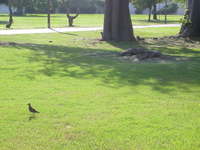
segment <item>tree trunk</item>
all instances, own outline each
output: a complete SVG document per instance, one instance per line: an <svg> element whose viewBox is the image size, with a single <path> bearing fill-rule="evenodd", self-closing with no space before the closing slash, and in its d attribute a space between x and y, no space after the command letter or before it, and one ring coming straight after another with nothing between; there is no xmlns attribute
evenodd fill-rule
<svg viewBox="0 0 200 150"><path fill-rule="evenodd" d="M133 31L130 13L129 10L129 0L106 0L105 4L105 8L104 27L103 35L102 39L107 41L111 40L118 41L128 41L135 40L134 36Z"/></svg>
<svg viewBox="0 0 200 150"><path fill-rule="evenodd" d="M13 13L10 0L8 0L9 16L9 20L7 25L6 23L6 28L10 28L13 23Z"/></svg>
<svg viewBox="0 0 200 150"><path fill-rule="evenodd" d="M155 2L154 1L153 10L153 19L156 20L157 20L157 6Z"/></svg>
<svg viewBox="0 0 200 150"><path fill-rule="evenodd" d="M150 22L151 21L151 17L152 7L149 8L148 21Z"/></svg>
<svg viewBox="0 0 200 150"><path fill-rule="evenodd" d="M200 6L200 0L188 0L188 4L189 8L188 13L186 13L184 18L188 18L189 21L184 22L182 25L182 27L180 32L180 36L188 37L186 36L193 37L200 37L200 8L199 10Z"/></svg>
<svg viewBox="0 0 200 150"><path fill-rule="evenodd" d="M192 1L194 0L188 0L187 3L187 9L191 10L192 8Z"/></svg>
<svg viewBox="0 0 200 150"><path fill-rule="evenodd" d="M200 38L200 0L193 0L193 5L191 13L191 17L192 27L191 36L199 36Z"/></svg>
<svg viewBox="0 0 200 150"><path fill-rule="evenodd" d="M74 18L75 20L79 15L80 11L81 10L77 9L76 14L75 16L70 16L69 10L67 10L67 14L68 22L69 27L73 27Z"/></svg>
<svg viewBox="0 0 200 150"><path fill-rule="evenodd" d="M167 24L167 9L165 9L165 24ZM167 8L168 7L168 3L167 2L169 1L165 0L165 7Z"/></svg>
<svg viewBox="0 0 200 150"><path fill-rule="evenodd" d="M47 20L48 28L51 28L51 14L50 16L51 12L51 7L50 0L48 0L48 9Z"/></svg>

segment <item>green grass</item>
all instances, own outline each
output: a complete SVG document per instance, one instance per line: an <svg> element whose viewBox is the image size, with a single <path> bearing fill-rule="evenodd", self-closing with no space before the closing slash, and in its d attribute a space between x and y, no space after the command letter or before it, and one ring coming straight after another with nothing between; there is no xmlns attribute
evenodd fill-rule
<svg viewBox="0 0 200 150"><path fill-rule="evenodd" d="M141 29L135 29L135 34L140 36L143 37L156 37L169 36L178 34L179 30L179 28L175 27L166 27L162 28L164 27L161 27L157 28L149 28L143 29L145 28Z"/></svg>
<svg viewBox="0 0 200 150"><path fill-rule="evenodd" d="M46 28L47 26L47 18L45 14L29 14L25 16L15 16L14 19L14 23L12 27L12 29L34 28ZM102 26L103 24L103 15L101 14L93 14L87 15L89 14L82 14L75 20L74 25L77 27L95 27ZM144 25L157 24L161 24L165 23L162 21L164 20L163 16L159 17L160 21L156 21L148 22L147 19L148 16L146 15L134 15L132 16L133 24L136 25ZM62 14L55 14L53 15L52 16L52 27L67 27L67 20L66 15ZM8 16L4 14L5 15L0 15L0 29L5 29L5 25L8 19ZM179 23L179 21L182 16L174 15L169 15L168 20L169 18L169 22L167 23Z"/></svg>
<svg viewBox="0 0 200 150"><path fill-rule="evenodd" d="M191 43L180 43L172 41L148 41L144 43L128 42L100 42L96 40L100 36L100 32L78 32L80 33L60 34L48 34L23 35L1 36L0 41L5 41L21 43L13 46L0 46L0 133L0 150L96 150L198 150L200 147L200 91L200 47ZM140 46L152 49L156 49L167 54L177 56L183 56L191 59L186 61L132 63L128 61L120 61L117 57L105 56L97 57L90 55L98 53L118 52L126 48ZM156 31L158 37L166 33L165 28L160 28L149 31L149 29L136 30L137 34L145 37L154 36ZM30 115L27 109L27 103L31 102L41 113L34 116ZM175 34L178 30L177 28L167 29L168 34ZM54 43L49 43L50 39ZM32 116L32 120L28 119Z"/></svg>

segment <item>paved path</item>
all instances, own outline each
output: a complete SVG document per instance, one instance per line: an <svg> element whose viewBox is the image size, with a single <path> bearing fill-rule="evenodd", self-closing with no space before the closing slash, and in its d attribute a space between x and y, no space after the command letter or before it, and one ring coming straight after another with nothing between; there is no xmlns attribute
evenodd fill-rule
<svg viewBox="0 0 200 150"><path fill-rule="evenodd" d="M0 35L8 35L25 34L33 34L44 33L48 33L65 32L72 32L89 31L95 31L102 30L102 27L94 27L86 28L72 27L68 28L70 27L66 28L61 28L45 29L15 29L11 30L13 29L5 30L0 30ZM164 24L160 25L154 25L138 26L134 26L134 28L149 28L166 27L178 27L181 25L177 24Z"/></svg>

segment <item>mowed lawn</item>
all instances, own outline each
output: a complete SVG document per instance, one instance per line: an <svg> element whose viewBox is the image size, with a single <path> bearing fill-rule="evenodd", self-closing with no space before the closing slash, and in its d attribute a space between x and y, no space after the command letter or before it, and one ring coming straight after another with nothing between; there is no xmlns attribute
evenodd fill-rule
<svg viewBox="0 0 200 150"><path fill-rule="evenodd" d="M12 27L12 29L18 29L37 28L46 28L47 26L47 15L45 14L28 14L25 16L14 16L14 23ZM75 27L98 27L103 25L103 22L104 18L103 14L80 14L80 15L74 22ZM163 15L159 15L159 20L150 22L147 21L148 17L147 15L132 15L133 24L136 25L143 25L160 24L164 24L164 17ZM52 18L52 27L66 27L68 26L66 14L53 14L51 18ZM176 23L180 23L180 19L183 17L179 15L169 15L168 18L168 23L171 24ZM4 14L5 15L1 14L0 17L0 29L5 29L5 24L7 23L8 19L8 15Z"/></svg>
<svg viewBox="0 0 200 150"><path fill-rule="evenodd" d="M200 149L200 54L200 46L193 43L179 43L174 40L170 42L166 41L132 42L101 42L97 40L100 36L100 32L78 32L76 33L22 35L4 36L0 36L0 41L15 42L19 44L4 45L0 45L0 150L196 150ZM126 48L139 46L158 50L166 54L185 57L185 60L177 61L153 62L133 62L119 59L117 56L109 55L121 51ZM160 28L158 29L139 29L134 32L138 35L148 37L154 36L171 35L178 33L178 28ZM41 114L31 115L27 109L27 103L31 103Z"/></svg>

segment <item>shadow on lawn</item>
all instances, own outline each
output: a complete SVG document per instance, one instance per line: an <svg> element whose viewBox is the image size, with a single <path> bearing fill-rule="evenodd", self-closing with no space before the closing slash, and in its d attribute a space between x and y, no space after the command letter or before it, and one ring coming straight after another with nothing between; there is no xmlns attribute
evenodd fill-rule
<svg viewBox="0 0 200 150"><path fill-rule="evenodd" d="M8 21L0 21L0 25L3 25L8 23Z"/></svg>
<svg viewBox="0 0 200 150"><path fill-rule="evenodd" d="M144 42L145 41L139 42L110 42L108 43L114 46L125 50L131 47L139 47L144 48L150 50L157 50L164 54L171 55L179 56L183 56L192 57L193 59L198 58L200 58L200 51L195 50L187 47L188 46L183 44L185 43L178 43L174 41L171 42L171 43L168 41L164 41L158 41L154 43ZM199 49L200 48L195 48L197 49ZM174 47L176 46L177 48ZM194 48L196 47L192 47Z"/></svg>
<svg viewBox="0 0 200 150"><path fill-rule="evenodd" d="M156 63L132 63L125 61L120 61L116 55L118 53L115 51L111 51L100 49L93 49L72 47L51 45L29 44L20 44L14 46L20 50L22 48L26 48L33 51L31 56L29 56L29 63L39 62L41 65L40 69L34 70L30 68L24 71L24 76L32 80L41 74L50 77L54 76L65 77L71 77L81 79L93 79L98 78L104 86L107 86L115 88L120 88L124 86L130 86L145 85L149 86L153 89L163 93L169 93L173 91L175 87L183 90L186 92L190 92L189 88L190 84L200 86L200 75L199 60L187 62L188 61L178 62ZM191 49L187 49L179 50L171 48L169 49L160 47L160 50L165 52L169 54L179 53L180 54L187 54L189 53L193 55L192 57L200 57L200 55L196 56L196 52ZM122 47L127 47L127 43L123 45L122 43L111 43L114 45ZM135 45L140 46L138 43L129 43L128 45Z"/></svg>
<svg viewBox="0 0 200 150"><path fill-rule="evenodd" d="M31 121L37 118L36 117L35 115L30 115L28 118L29 121Z"/></svg>

